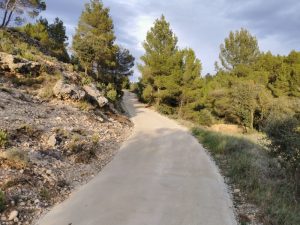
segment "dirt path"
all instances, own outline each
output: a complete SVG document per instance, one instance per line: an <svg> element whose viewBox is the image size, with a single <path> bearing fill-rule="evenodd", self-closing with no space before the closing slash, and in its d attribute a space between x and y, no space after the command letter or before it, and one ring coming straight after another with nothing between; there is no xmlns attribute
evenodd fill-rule
<svg viewBox="0 0 300 225"><path fill-rule="evenodd" d="M40 221L38 225L236 225L231 202L222 178L219 174L216 167L196 139L192 137L186 129L178 125L173 121L166 118L138 103L133 94L125 93L124 103L135 125L135 129L132 136L123 146L113 161L92 181L78 190L66 201L56 207Z"/></svg>

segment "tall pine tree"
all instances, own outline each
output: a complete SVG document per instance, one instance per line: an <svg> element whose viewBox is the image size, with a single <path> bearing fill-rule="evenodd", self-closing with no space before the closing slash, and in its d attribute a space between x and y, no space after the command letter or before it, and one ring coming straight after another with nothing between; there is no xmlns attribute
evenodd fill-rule
<svg viewBox="0 0 300 225"><path fill-rule="evenodd" d="M113 22L109 14L109 9L104 7L103 3L98 0L92 0L85 5L85 10L82 12L73 41L73 48L75 55L79 60L81 65L84 69L87 76L91 76L99 82L103 84L102 86L110 87L111 92L117 93L119 98L122 94L122 85L124 80L128 79L128 76L132 75L133 71L131 70L134 65L134 58L127 49L124 49L115 44L115 38Z"/></svg>
<svg viewBox="0 0 300 225"><path fill-rule="evenodd" d="M73 40L73 49L76 55L79 59L81 63L85 70L86 75L92 71L97 70L96 78L100 79L101 75L105 75L109 71L111 67L115 65L115 56L118 49L116 45L114 44L115 38L113 22L109 14L109 9L104 7L103 3L98 0L92 0L85 5L85 9L82 13Z"/></svg>
<svg viewBox="0 0 300 225"><path fill-rule="evenodd" d="M162 14L161 18L156 20L153 27L151 29L147 34L146 40L143 45L146 53L141 58L143 65L139 65L140 72L142 73L142 82L145 87L143 95L146 101L157 104L158 106L162 104L176 106L176 97L179 93L179 88L178 83L180 75L180 64L179 66L180 56L177 45L178 40L170 27L170 25Z"/></svg>
<svg viewBox="0 0 300 225"><path fill-rule="evenodd" d="M242 28L242 29L235 32L230 32L229 36L224 40L224 44L221 44L220 49L220 53L219 58L223 69L228 70L236 69L235 68L240 65L252 65L258 58L260 54L260 50L259 49L257 40L255 36L252 36L248 30ZM217 63L215 68L220 69Z"/></svg>
<svg viewBox="0 0 300 225"><path fill-rule="evenodd" d="M201 90L202 85L202 81L200 76L202 68L202 66L200 60L196 58L195 52L191 49L186 49L182 51L182 71L181 90L179 110L179 116L181 117L185 117L189 112L194 111L196 107L199 102L201 95L200 88Z"/></svg>

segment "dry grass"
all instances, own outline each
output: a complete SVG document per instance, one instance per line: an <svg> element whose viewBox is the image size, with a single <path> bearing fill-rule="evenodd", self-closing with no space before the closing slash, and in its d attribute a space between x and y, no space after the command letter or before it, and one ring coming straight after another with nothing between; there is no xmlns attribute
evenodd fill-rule
<svg viewBox="0 0 300 225"><path fill-rule="evenodd" d="M13 149L8 149L1 154L0 157L4 159L6 164L13 168L20 169L27 167L29 164L29 160L27 152L20 150L21 149L11 148Z"/></svg>
<svg viewBox="0 0 300 225"><path fill-rule="evenodd" d="M194 128L193 133L206 148L211 152L222 171L225 176L230 178L231 182L236 186L240 188L247 198L248 201L257 205L262 210L263 214L261 220L263 224L274 225L296 225L300 224L300 206L296 199L294 182L288 179L285 170L279 166L277 160L268 155L268 152L261 146L245 138L226 135L219 133L210 131L200 128Z"/></svg>

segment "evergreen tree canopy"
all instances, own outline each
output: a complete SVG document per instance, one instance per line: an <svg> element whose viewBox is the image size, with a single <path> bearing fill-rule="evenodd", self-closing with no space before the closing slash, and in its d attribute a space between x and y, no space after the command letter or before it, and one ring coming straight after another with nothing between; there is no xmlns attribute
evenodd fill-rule
<svg viewBox="0 0 300 225"><path fill-rule="evenodd" d="M115 56L118 49L116 45L114 45L115 37L113 28L113 22L109 14L109 9L104 7L103 3L98 0L92 0L85 5L85 9L82 13L76 31L76 33L73 39L73 49L78 58L85 69L86 73L95 69L98 71L98 78L103 74L105 74L109 71L111 67L116 65L115 62Z"/></svg>
<svg viewBox="0 0 300 225"><path fill-rule="evenodd" d="M4 0L0 2L0 9L4 10L4 15L0 27L7 27L13 18L14 18L16 22L21 23L23 22L25 17L29 16L33 18L38 16L40 12L46 9L46 5L45 1L41 0ZM14 15L15 14L18 16L14 17ZM21 16L24 15L23 17Z"/></svg>
<svg viewBox="0 0 300 225"><path fill-rule="evenodd" d="M200 90L202 86L202 81L200 77L202 67L201 64L200 60L196 58L195 52L191 49L186 49L182 51L182 79L180 84L181 88L180 104L179 113L182 117L186 110L187 111L194 110L197 105L197 102L199 102L201 93Z"/></svg>
<svg viewBox="0 0 300 225"><path fill-rule="evenodd" d="M178 81L180 74L180 64L179 66L180 59L180 55L178 51L177 42L177 38L171 29L169 24L163 15L161 18L156 20L153 27L151 29L147 34L146 40L143 45L145 49L145 54L141 58L143 65L139 65L139 68L142 74L142 81L146 87L144 95L145 93L146 100L150 102L155 100L157 104L160 104L161 100L175 97L175 93L178 88ZM175 99L169 99L172 103Z"/></svg>
<svg viewBox="0 0 300 225"><path fill-rule="evenodd" d="M247 30L242 28L240 31L230 32L229 37L225 39L224 44L221 44L220 49L220 53L219 58L223 69L227 70L231 70L235 68L239 65L251 65L256 61L260 54L260 52L256 38L250 34Z"/></svg>
<svg viewBox="0 0 300 225"><path fill-rule="evenodd" d="M43 18L41 18L34 24L29 23L19 29L25 33L29 36L39 41L44 48L48 49L48 51L52 53L52 55L60 60L65 62L69 62L69 56L66 49L67 45L66 41L68 39L66 35L66 29L63 22L58 18L56 18L53 24L49 24L48 20Z"/></svg>
<svg viewBox="0 0 300 225"><path fill-rule="evenodd" d="M109 14L109 9L105 7L101 1L97 0L92 0L85 5L85 9L82 13L73 40L73 48L75 55L75 57L79 59L80 66L84 68L86 76L91 76L98 82L101 88L105 87L110 96L109 98L113 101L122 95L122 85L127 78L133 74L132 68L134 65L134 58L127 49L122 48L115 44L115 38L113 22Z"/></svg>

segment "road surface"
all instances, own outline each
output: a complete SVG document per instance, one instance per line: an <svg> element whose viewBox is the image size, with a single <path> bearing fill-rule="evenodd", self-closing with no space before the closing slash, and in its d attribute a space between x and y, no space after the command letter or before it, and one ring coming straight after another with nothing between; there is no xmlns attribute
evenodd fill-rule
<svg viewBox="0 0 300 225"><path fill-rule="evenodd" d="M68 200L57 206L39 221L38 225L236 225L231 201L227 192L225 184L216 167L197 140L189 134L187 129L149 109L138 103L134 95L130 93L125 93L124 104L135 126L133 134L123 145L119 152L110 164L90 182L72 194Z"/></svg>

